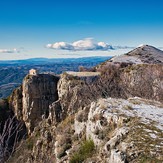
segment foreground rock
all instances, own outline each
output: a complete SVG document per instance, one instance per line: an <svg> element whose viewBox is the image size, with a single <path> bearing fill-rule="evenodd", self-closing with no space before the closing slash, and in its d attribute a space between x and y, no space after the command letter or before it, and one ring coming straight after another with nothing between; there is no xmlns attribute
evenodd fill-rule
<svg viewBox="0 0 163 163"><path fill-rule="evenodd" d="M23 149L25 153L21 152L23 157L13 158L14 159L25 162L59 162L57 163L66 162L71 162L73 155L78 152L78 150L82 143L84 137L86 136L87 140L91 139L94 143L96 150L87 158L85 158L85 162L91 162L89 161L98 162L122 163L129 162L133 163L146 162L161 162L163 159L163 154L162 150L163 146L162 141L163 131L163 105L158 102L137 98L130 98L127 100L121 99L109 98L107 99L100 99L96 102L92 102L89 109L85 108L79 111L74 115L69 116L57 126L49 125L48 120L43 120L35 130L32 137L26 141L32 141L32 146L30 150ZM33 151L31 153L27 151Z"/></svg>

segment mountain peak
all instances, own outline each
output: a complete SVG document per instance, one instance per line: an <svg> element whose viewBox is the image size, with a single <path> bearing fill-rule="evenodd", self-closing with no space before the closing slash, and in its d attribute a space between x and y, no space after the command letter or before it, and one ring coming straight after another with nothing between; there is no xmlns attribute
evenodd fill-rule
<svg viewBox="0 0 163 163"><path fill-rule="evenodd" d="M141 45L131 51L127 53L120 56L119 56L112 58L112 61L115 62L125 62L138 64L147 63L154 64L159 63L163 63L163 51L161 51L161 50L154 47L150 45Z"/></svg>
<svg viewBox="0 0 163 163"><path fill-rule="evenodd" d="M160 54L162 52L163 54L163 51L162 51L159 49L153 46L145 44L142 44L140 45L135 49L134 50L138 49L145 50L149 52L154 51L154 52L157 51L158 52L159 50Z"/></svg>
<svg viewBox="0 0 163 163"><path fill-rule="evenodd" d="M139 48L146 47L154 47L147 44L141 44L137 47Z"/></svg>

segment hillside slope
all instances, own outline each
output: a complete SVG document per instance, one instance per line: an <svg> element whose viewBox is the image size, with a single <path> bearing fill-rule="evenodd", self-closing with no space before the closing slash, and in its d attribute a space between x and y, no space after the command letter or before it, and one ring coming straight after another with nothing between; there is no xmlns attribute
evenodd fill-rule
<svg viewBox="0 0 163 163"><path fill-rule="evenodd" d="M148 45L143 45L123 55L112 58L110 61L115 62L122 62L131 63L140 64L144 63L153 64L159 64L157 63L163 64L163 51L160 50L152 46Z"/></svg>

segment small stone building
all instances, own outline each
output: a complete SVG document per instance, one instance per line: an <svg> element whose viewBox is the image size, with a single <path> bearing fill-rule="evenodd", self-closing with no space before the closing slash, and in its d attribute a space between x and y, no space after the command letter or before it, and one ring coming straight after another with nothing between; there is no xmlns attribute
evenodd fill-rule
<svg viewBox="0 0 163 163"><path fill-rule="evenodd" d="M38 70L34 69L30 69L29 72L30 75L37 75L39 73Z"/></svg>

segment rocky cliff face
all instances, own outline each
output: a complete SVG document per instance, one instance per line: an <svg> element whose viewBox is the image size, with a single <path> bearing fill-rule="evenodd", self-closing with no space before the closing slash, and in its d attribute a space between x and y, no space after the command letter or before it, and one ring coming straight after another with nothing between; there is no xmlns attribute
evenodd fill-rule
<svg viewBox="0 0 163 163"><path fill-rule="evenodd" d="M130 98L127 100L108 98L110 99L100 99L96 102L91 104L87 122L85 124L85 130L87 138L92 138L98 149L101 154L95 158L96 162L107 162L114 163L137 162L148 162L152 162L152 158L154 162L163 160L161 139L162 131L162 120L163 111L162 104L152 101L145 100L140 98Z"/></svg>
<svg viewBox="0 0 163 163"><path fill-rule="evenodd" d="M12 159L20 162L55 162L59 163L66 162L76 162L83 161L87 163L91 161L99 163L103 162L116 163L124 163L129 162L133 163L148 162L159 162L163 161L162 144L163 107L162 103L138 98L130 98L126 100L112 98L100 99L91 103L90 107L78 111L74 114L69 116L56 126L56 125L49 124L49 120L45 119L39 123L39 124L35 129L31 137L25 141L26 146L21 146L21 158L19 155L15 155ZM88 155L83 151L88 151Z"/></svg>
<svg viewBox="0 0 163 163"><path fill-rule="evenodd" d="M107 62L96 69L101 72L101 76L97 83L96 84L96 88L99 88L98 92L101 92L107 97L125 98L138 96L143 98L152 99L163 102L163 64L133 64L115 63Z"/></svg>
<svg viewBox="0 0 163 163"><path fill-rule="evenodd" d="M23 109L22 105L23 107L22 98L23 98L22 93L22 86L19 87L13 91L13 92L9 98L9 107L12 111L13 109L13 111L15 115L18 120L23 121L23 115L22 111Z"/></svg>
<svg viewBox="0 0 163 163"><path fill-rule="evenodd" d="M49 105L53 103L54 101L58 100L57 84L59 79L58 77L48 74L40 74L38 75L28 75L24 78L22 86L16 89L13 93L10 98L10 107L15 113L15 117L16 115L17 119L25 122L27 129L28 127L28 131L30 134L33 130L36 125L37 127L38 122L42 120L42 118L47 118L49 114Z"/></svg>
<svg viewBox="0 0 163 163"><path fill-rule="evenodd" d="M145 98L150 99L152 99L163 102L163 65L151 64L141 64L137 65L133 65L128 67L124 69L120 75L120 84L124 91L127 97L134 97L136 96Z"/></svg>
<svg viewBox="0 0 163 163"><path fill-rule="evenodd" d="M52 103L49 107L49 111L50 113L48 119L52 122L56 124L59 122L60 122L66 118L66 117L75 113L79 110L83 110L84 107L90 105L90 101L94 100L97 98L95 94L91 90L90 82L91 83L93 84L98 78L98 76L75 76L65 73L66 74L62 74L58 83L57 89L58 91L58 100Z"/></svg>

